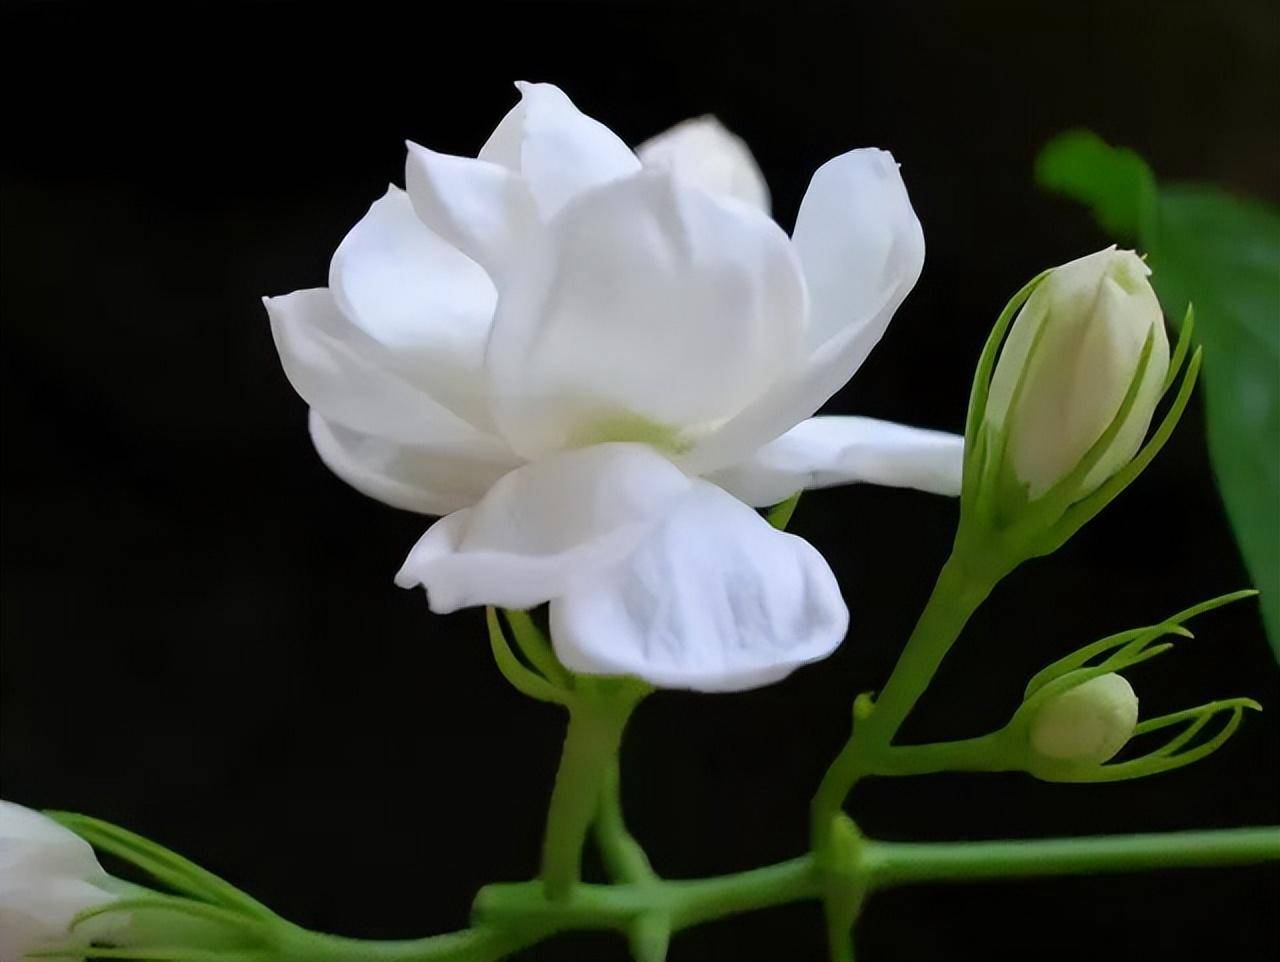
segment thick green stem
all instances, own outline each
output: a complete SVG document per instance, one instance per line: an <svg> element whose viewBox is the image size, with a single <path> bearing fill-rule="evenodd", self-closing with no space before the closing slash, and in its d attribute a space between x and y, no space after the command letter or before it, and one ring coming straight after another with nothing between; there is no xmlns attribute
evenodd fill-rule
<svg viewBox="0 0 1280 962"><path fill-rule="evenodd" d="M919 843L869 842L866 855L874 888L911 884L1143 871L1154 869L1205 867L1257 864L1280 860L1280 827L1267 827L1109 836L978 842Z"/></svg>
<svg viewBox="0 0 1280 962"><path fill-rule="evenodd" d="M578 884L566 899L555 901L548 899L542 886L536 883L505 883L486 886L478 895L474 907L476 917L497 928L563 931L568 929L625 930L640 915L656 911L669 914L673 929L681 929L726 916L815 897L819 894L819 881L811 855L745 872L712 878L692 880L669 880L627 885Z"/></svg>
<svg viewBox="0 0 1280 962"><path fill-rule="evenodd" d="M565 899L550 900L540 881L488 885L476 896L474 929L412 941L394 942L364 941L295 930L282 940L281 952L270 957L298 962L492 962L557 933L572 930L612 930L629 934L641 918L661 916L675 931L733 915L828 896L827 875L812 854L784 862L726 876L689 880L665 880L619 885L578 884ZM1280 861L1280 826L1119 836L972 842L904 843L862 840L845 872L845 878L859 882L858 905L866 892L903 885L1255 864ZM851 958L852 946L845 939L841 948L842 958Z"/></svg>
<svg viewBox="0 0 1280 962"><path fill-rule="evenodd" d="M872 709L859 718L851 736L826 772L811 805L814 849L825 847L829 835L831 822L858 780L877 771L879 756L888 750L899 729L927 687L971 615L991 591L1000 575L970 566L955 553L943 567L933 591L884 689L876 697Z"/></svg>
<svg viewBox="0 0 1280 962"><path fill-rule="evenodd" d="M580 879L581 855L588 831L600 808L600 801L611 771L615 766L623 730L639 698L628 691L619 689L576 699L570 705L570 716L560 764L551 798L543 845L542 876L549 899L564 899Z"/></svg>

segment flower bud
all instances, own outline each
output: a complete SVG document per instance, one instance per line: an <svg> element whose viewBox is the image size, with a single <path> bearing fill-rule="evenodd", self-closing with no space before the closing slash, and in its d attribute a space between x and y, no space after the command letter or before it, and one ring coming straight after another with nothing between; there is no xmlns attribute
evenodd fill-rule
<svg viewBox="0 0 1280 962"><path fill-rule="evenodd" d="M1138 719L1138 699L1128 681L1119 674L1109 673L1092 679L1051 698L1038 708L1030 726L1031 747L1042 757L1056 761L1084 765L1100 765L1115 756L1132 736Z"/></svg>
<svg viewBox="0 0 1280 962"><path fill-rule="evenodd" d="M51 944L65 944L72 940L68 927L78 913L114 900L112 880L100 866L89 843L40 813L0 800L0 961L21 960L27 953ZM103 926L88 926L78 933L82 940L104 933Z"/></svg>
<svg viewBox="0 0 1280 962"><path fill-rule="evenodd" d="M1109 248L1053 269L1033 291L1014 321L995 368L985 410L985 423L993 438L1006 431L1005 464L1034 500L1070 474L1107 430L1120 409L1138 371L1147 338L1153 338L1149 358L1130 411L1098 461L1087 473L1073 498L1085 497L1132 459L1145 438L1169 368L1170 350L1160 307L1148 279L1150 271L1134 252Z"/></svg>

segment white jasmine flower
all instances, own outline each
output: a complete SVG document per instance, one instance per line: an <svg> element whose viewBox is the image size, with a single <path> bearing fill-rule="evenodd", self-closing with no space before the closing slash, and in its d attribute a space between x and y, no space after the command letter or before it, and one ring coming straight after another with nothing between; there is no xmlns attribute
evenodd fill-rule
<svg viewBox="0 0 1280 962"><path fill-rule="evenodd" d="M69 924L78 913L110 902L119 897L112 892L113 881L99 864L91 846L80 837L40 813L0 799L0 962L20 962L27 953L48 946L71 943ZM97 928L90 926L77 934L83 941L92 932L100 933L102 920Z"/></svg>
<svg viewBox="0 0 1280 962"><path fill-rule="evenodd" d="M802 487L867 480L956 494L960 483L961 439L861 418L808 418L858 369L921 272L924 242L895 163L883 150L856 150L831 160L815 174L790 239L763 211L768 198L749 154L736 138L702 120L650 142L640 158L551 84L520 84L521 99L474 158L445 155L410 144L405 191L392 187L343 241L332 261L329 287L267 300L276 342L291 382L311 406L311 434L326 465L359 490L399 507L445 516L414 549L397 582L424 585L436 612L479 603L521 608L551 601L554 641L562 661L581 672L633 673L656 684L707 689L750 687L830 652L843 635L847 615L824 561L799 540L774 531L725 490L757 507L776 502Z"/></svg>

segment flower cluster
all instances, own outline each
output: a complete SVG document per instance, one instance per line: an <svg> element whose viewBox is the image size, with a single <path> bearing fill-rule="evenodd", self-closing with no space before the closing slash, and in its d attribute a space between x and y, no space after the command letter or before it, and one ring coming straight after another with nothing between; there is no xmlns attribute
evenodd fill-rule
<svg viewBox="0 0 1280 962"><path fill-rule="evenodd" d="M473 159L409 144L404 190L392 186L342 241L331 261L329 286L266 300L276 344L290 381L311 407L310 433L324 463L360 491L398 507L441 516L409 554L396 583L424 587L435 612L482 604L525 610L548 602L556 655L579 674L634 675L656 685L712 691L763 685L831 652L845 636L848 614L832 573L820 555L801 539L774 529L755 511L807 488L861 480L959 494L962 439L859 417L811 417L862 364L921 273L923 237L892 155L875 149L853 150L826 163L814 175L790 237L769 217L767 187L746 146L709 118L687 122L633 151L549 84L518 84L521 97Z"/></svg>

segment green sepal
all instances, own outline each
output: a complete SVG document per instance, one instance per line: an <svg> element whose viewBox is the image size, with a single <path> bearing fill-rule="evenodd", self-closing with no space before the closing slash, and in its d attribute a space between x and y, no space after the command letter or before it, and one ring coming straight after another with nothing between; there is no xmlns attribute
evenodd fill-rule
<svg viewBox="0 0 1280 962"><path fill-rule="evenodd" d="M509 646L498 617L497 610L492 606L486 606L486 620L492 653L500 672L512 686L522 693L536 700L568 706L571 694L524 665Z"/></svg>
<svg viewBox="0 0 1280 962"><path fill-rule="evenodd" d="M782 531L786 530L791 520L803 492L797 491L786 499L768 509L764 515L766 521L777 530Z"/></svg>
<svg viewBox="0 0 1280 962"><path fill-rule="evenodd" d="M1188 728L1163 745L1137 758L1119 762L1108 762L1100 765L1078 766L1040 759L1031 772L1037 777L1045 781L1080 783L1110 782L1135 779L1174 770L1203 759L1225 744L1239 727L1245 710L1262 711L1257 702L1246 697L1220 700L1141 723L1135 730L1135 737L1177 724L1189 722ZM1228 720L1212 738L1190 749L1180 750L1216 716L1225 712L1231 713Z"/></svg>
<svg viewBox="0 0 1280 962"><path fill-rule="evenodd" d="M1028 699L1049 682L1069 672L1082 667L1092 659L1111 650L1133 644L1140 640L1148 643L1164 635L1172 634L1188 638L1194 637L1189 631L1182 627L1183 623L1196 616L1237 601L1256 596L1258 592L1253 589L1246 589L1215 597L1183 610L1158 623L1118 633L1085 646L1059 659L1040 671L1028 682L1024 695L1024 700Z"/></svg>
<svg viewBox="0 0 1280 962"><path fill-rule="evenodd" d="M1170 359L1169 368L1162 386L1161 395L1166 394L1176 380L1177 376L1185 361L1192 342L1192 337L1195 327L1195 315L1194 306L1188 303L1175 347Z"/></svg>
<svg viewBox="0 0 1280 962"><path fill-rule="evenodd" d="M73 931L79 926L92 919L120 912L152 911L176 914L227 927L256 939L266 939L269 933L266 923L277 919L267 920L258 915L249 915L240 910L190 899L159 894L122 898L86 909L74 916L68 928Z"/></svg>
<svg viewBox="0 0 1280 962"><path fill-rule="evenodd" d="M504 609L503 614L517 646L533 668L551 683L565 689L571 689L573 685L572 675L558 660L548 638L526 611Z"/></svg>
<svg viewBox="0 0 1280 962"><path fill-rule="evenodd" d="M148 839L105 821L76 813L46 810L45 815L82 837L93 846L130 864L153 879L176 892L206 903L224 906L258 919L273 920L279 918L264 905L222 879L185 858Z"/></svg>
<svg viewBox="0 0 1280 962"><path fill-rule="evenodd" d="M1045 533L1035 548L1036 555L1045 555L1055 551L1129 486L1150 463L1168 441L1186 408L1197 380L1202 360L1201 348L1196 348L1187 367L1177 394L1160 425L1133 459L1090 495L1068 508L1058 523Z"/></svg>

